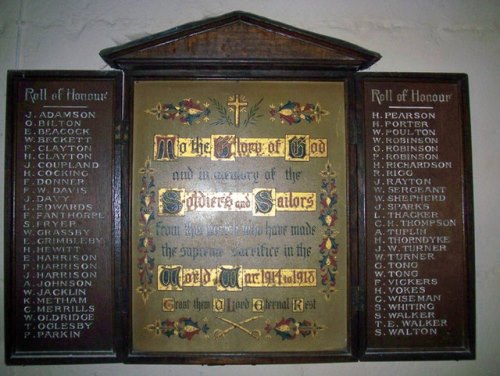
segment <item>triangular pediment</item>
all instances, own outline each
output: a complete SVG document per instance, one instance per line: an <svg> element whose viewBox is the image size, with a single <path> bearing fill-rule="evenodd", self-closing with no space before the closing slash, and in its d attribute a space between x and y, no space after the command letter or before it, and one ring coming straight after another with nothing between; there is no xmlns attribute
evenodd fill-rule
<svg viewBox="0 0 500 376"><path fill-rule="evenodd" d="M100 52L102 57L111 67L125 69L165 69L179 67L206 67L215 66L264 67L273 69L288 68L294 65L306 66L315 69L359 70L368 67L379 59L380 55L344 41L316 34L243 12L234 12L216 18L188 24L116 47L106 49Z"/></svg>

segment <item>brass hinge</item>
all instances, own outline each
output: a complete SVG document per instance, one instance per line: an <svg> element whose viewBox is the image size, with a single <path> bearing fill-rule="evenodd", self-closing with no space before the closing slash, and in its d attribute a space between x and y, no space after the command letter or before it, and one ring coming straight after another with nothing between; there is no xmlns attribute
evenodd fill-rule
<svg viewBox="0 0 500 376"><path fill-rule="evenodd" d="M120 142L124 142L128 141L128 137L129 127L128 122L124 121L117 121L115 124L115 141Z"/></svg>
<svg viewBox="0 0 500 376"><path fill-rule="evenodd" d="M352 305L354 310L358 312L363 312L365 309L365 290L359 286L357 286L352 289Z"/></svg>

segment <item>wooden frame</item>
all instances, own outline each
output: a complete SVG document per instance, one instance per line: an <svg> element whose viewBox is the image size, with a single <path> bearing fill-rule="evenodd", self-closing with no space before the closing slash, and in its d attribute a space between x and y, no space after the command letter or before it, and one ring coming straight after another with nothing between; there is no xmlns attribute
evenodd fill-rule
<svg viewBox="0 0 500 376"><path fill-rule="evenodd" d="M9 72L7 118L5 256L7 289L6 294L6 357L8 364L30 364L102 362L208 364L294 363L369 360L470 359L475 357L474 256L472 182L467 76L462 74L357 73L378 61L381 55L350 44L240 11L190 24L100 52L102 59L122 72L58 71ZM45 226L50 236L65 238L74 227L89 231L78 239L102 238L105 266L95 281L86 282L90 292L101 281L109 289L91 296L104 304L82 302L81 307L98 312L103 324L98 342L61 339L60 343L39 340L29 319L15 320L26 307L31 310L33 292L23 291L20 284L49 284L48 294L69 281L69 274L31 274L39 271L32 261L38 255L21 247L46 236L28 232ZM87 196L93 213L104 204L107 213L94 221L49 223L54 210L42 206L50 200L27 181L43 167L30 168L46 155L24 156L43 141L29 141L32 116L39 126L43 107L99 103L105 103L96 119L83 124L99 135L87 153L95 168L89 174L99 187L74 192L62 199L75 205ZM251 238L238 231L209 238L206 225L213 222L234 228L275 226L282 229L317 221L316 228L292 240L283 233L268 238L258 234ZM187 204L199 194L217 202L232 197L251 203L249 208L229 203L226 207L208 210ZM339 297L342 314L340 327L335 327L335 304L323 302L320 287ZM213 174L253 172L247 183L216 180ZM61 321L61 307L39 309L40 321ZM180 247L210 248L212 256L180 257ZM56 169L54 158L66 158L58 140L48 161L51 173ZM268 260L248 250L265 244L276 251ZM315 207L287 206L285 195L314 203ZM88 89L86 96L63 97L70 85ZM342 345L330 345L326 337L336 331L346 338ZM313 280L295 282L288 274L312 272ZM290 257L299 253L298 243L311 251L302 263ZM201 268L208 276L203 285L192 276ZM277 307L262 310L254 305L267 299ZM203 230L190 237L183 228L197 225ZM311 150L318 141L326 145L327 154ZM97 83L105 86L111 97L100 97ZM270 212L257 205L259 189ZM45 260L51 268L60 261L49 254ZM278 300L297 301L297 310ZM73 124L61 123L61 129L68 133ZM446 310L448 306L460 307L455 315ZM197 298L203 299L203 308L193 306ZM42 197L24 201L25 193ZM59 164L64 172L77 165ZM78 306L68 302L66 310L77 310ZM437 242L435 247L424 248L431 240ZM429 306L409 306L415 301ZM81 269L82 259L73 260Z"/></svg>
<svg viewBox="0 0 500 376"><path fill-rule="evenodd" d="M5 236L6 294L6 360L8 364L112 362L119 358L121 338L120 318L121 296L120 277L121 241L119 235L120 190L119 171L121 151L114 139L120 123L121 74L116 72L73 71L9 71L7 131L6 156ZM98 243L79 242L79 238L67 231L86 231ZM68 175L73 191L58 183L64 178L63 169L68 168L81 174ZM64 312L69 320L61 325L54 312ZM101 98L83 98L84 93L106 93ZM59 336L74 338L73 344L59 341ZM58 209L44 207L55 203L62 206ZM96 164L87 167L76 160ZM94 314L98 316L102 324L96 323ZM55 242L57 238L67 239L62 243ZM97 179L100 185L93 185L92 179ZM84 264L90 268L86 272L81 268ZM74 164L69 166L70 157ZM58 274L62 270L68 274Z"/></svg>
<svg viewBox="0 0 500 376"><path fill-rule="evenodd" d="M354 116L353 109L347 105L354 97L353 71L368 66L381 57L377 54L339 40L324 37L246 13L235 12L220 17L187 25L119 47L102 51L101 55L111 66L126 70L126 113L130 116L125 122L131 126L129 139L133 141L135 124L132 115L136 112L133 100L136 83L171 80L175 81L208 82L244 82L250 84L254 82L301 82L305 83L340 82L344 84L344 95L347 145L346 156L348 162L349 188L349 246L351 259L349 285L357 283L356 259L357 255L356 226L355 218L356 208L355 150L351 142L356 139L355 131L350 125ZM212 363L264 363L354 360L351 339L343 351L290 352L285 349L276 353L231 351L217 352L135 352L131 333L134 311L129 304L129 339L128 362ZM348 313L346 319L347 326L350 333L356 331L357 313L351 306L352 295L349 288L346 301ZM124 253L133 260L135 244L130 244L130 250ZM125 182L133 182L132 176L137 171L130 171L125 176ZM135 292L130 283L130 275L127 296L132 296ZM125 194L129 202L135 202L130 190ZM128 233L124 237L132 241L134 234ZM129 212L123 217L134 218L134 214ZM244 34L245 45L239 41ZM129 260L129 271L134 262ZM133 228L130 223L124 229ZM207 44L207 40L218 40Z"/></svg>
<svg viewBox="0 0 500 376"><path fill-rule="evenodd" d="M473 359L475 354L474 240L471 144L467 75L462 74L369 73L357 74L358 121L361 125L360 184L364 188L360 197L360 256L361 288L365 296L365 318L360 321L361 359L372 360L393 359ZM407 300L391 300L401 304L391 304L390 283L399 280L392 277L397 272L422 283L401 294ZM412 186L412 182L420 187L415 192L442 191L440 196L421 193L412 197L404 194L404 185ZM404 260L413 261L400 263L398 271L392 269L387 260ZM395 150L412 158L395 160L391 155ZM400 312L399 305L413 311L411 315ZM392 240L386 227L395 228ZM434 237L437 241L430 247L427 240ZM410 332L422 332L421 336L409 335ZM414 243L406 243L415 234ZM420 167L424 162L430 166ZM381 225L376 224L378 217Z"/></svg>
<svg viewBox="0 0 500 376"><path fill-rule="evenodd" d="M316 351L307 350L297 351L285 350L291 346L286 341L280 337L276 337L277 342L272 348L276 348L281 342L284 350L278 351L266 352L259 349L259 351L245 351L225 350L223 356L221 356L220 351L214 351L218 343L221 342L221 338L217 340L217 332L221 330L207 330L207 333L200 332L196 339L201 346L208 346L205 344L213 342L213 345L209 346L213 349L209 352L201 351L188 351L180 352L175 348L175 344L181 342L179 339L173 338L169 338L173 335L169 332L168 327L157 327L156 335L150 341L154 343L167 343L166 348L170 348L170 350L156 351L137 351L134 347L134 335L130 334L129 341L130 346L129 351L129 361L138 362L167 362L182 363L186 362L193 363L235 363L257 363L270 362L274 363L281 362L302 361L306 359L317 361L352 360L352 346L349 340L342 351L327 351L315 350ZM176 87L176 83L179 83L183 86L189 86L190 82L197 87L201 87L200 92L210 92L210 89L202 89L204 84L216 89L218 82L223 86L236 87L242 86L248 93L248 89L255 87L253 80L248 81L238 84L239 81L216 81L212 80L208 81L200 81L199 77L196 81L179 81L177 76L175 81L160 81L160 83L156 80L156 76L152 77L149 74L147 78L140 75L138 76L132 75L129 82L130 86L128 92L134 97L143 99L146 92L142 92L136 93L138 85L144 86L144 84L147 84L147 94L155 90L161 90L162 85L168 85L169 89L167 93L167 97L175 97L176 93L171 87ZM137 287L134 282L134 287L129 289L128 295L139 302L135 304L135 308L132 307L127 310L131 316L128 321L131 331L133 328L133 315L140 316L137 306L140 309L147 309L151 312L156 312L157 317L164 317L166 321L170 317L175 316L175 313L167 313L161 312L157 304L155 308L148 301L147 308L141 308L142 307L146 307L146 302L143 302L136 293ZM346 79L339 79L341 80L319 81L312 82L308 81L307 82L287 81L266 81L264 82L269 82L268 85L287 85L291 87L298 86L311 85L311 89L316 85L325 85L330 83L335 84L335 82L342 85L341 94L342 100L345 104L343 97L347 96L349 88L346 83ZM165 174L165 170L171 172L173 168L177 171L181 170L181 167L176 167L182 164L180 160L173 162L161 162L152 160L150 167L157 172L155 172L155 182L161 181L161 173ZM210 311L215 309L212 305L212 299L217 296L221 297L226 295L249 299L251 301L257 294L250 290L245 289L246 293L242 291L230 293L218 292L214 291L216 287L212 287L212 292L208 293L213 296L206 301L210 301L210 308L205 311L206 312L205 316L210 316ZM185 135L187 131L183 131L187 125L183 126L180 126L184 128L179 129L179 119L174 119L178 124L168 123L163 119L163 123L156 121L152 124L152 120L146 121L147 128L151 127L158 122L158 124L155 129L160 129L164 128L170 130L167 133L177 132ZM345 291L345 296L343 297L346 311L345 317L338 319L340 320L344 320L345 329L350 333L352 331L351 320L353 317L353 313L350 306L351 297L349 291ZM321 292L320 294L321 283L317 281L312 289L310 288L306 289L314 300L319 302L327 299ZM220 135L219 129L222 129L222 133L229 133L239 135L244 134L249 131L250 127L246 129L238 129L227 124L223 127L217 128L216 133ZM266 334L264 328L265 324L258 328L262 335L259 335L259 347L267 345L265 344L271 340L266 338L271 336L273 334L275 334L275 330L271 330ZM355 254L355 252L351 252L351 246L356 244L355 234L350 233L343 243L343 248L350 244L348 252L346 248L344 255ZM310 256L313 260L308 263L314 265L319 256L319 248L316 247L316 243L321 242L321 239L316 237L309 237L310 248L315 248L318 257ZM288 308L277 312L281 312L277 322L281 319L290 318L294 319L293 317L298 315L299 317L306 315L303 313L294 313ZM216 169L217 164L222 166L219 168L230 169L229 165L236 162L223 162L212 162L212 165L207 162L203 162L203 164L208 166L206 168L212 172L211 169ZM135 169L131 173L128 180L133 182L139 179L133 177L137 175L138 167L142 167L140 161L136 161L134 156L132 159L135 163L131 161L130 166L136 165ZM278 162L269 162L264 158L258 160L260 175L264 174L263 166L267 166L269 163L269 170ZM251 134L259 134L261 139L267 138L265 129L270 127L271 122L267 120L267 124L261 125L258 131L255 131ZM135 240L135 236L133 233L128 235L128 237L131 241L131 248L128 254L131 255L137 254L136 250L134 246L138 242ZM229 249L225 249L226 256L222 258L218 262L218 264L233 264L234 262L229 255ZM245 221L249 220L253 223L261 223L256 219L259 217L253 217L242 214L236 214L235 221L239 221L238 218L243 217ZM355 191L354 187L351 187L351 182L349 182L350 192L344 191L345 196L344 197L355 202L355 198L351 193ZM266 219L266 227L268 220L274 219L274 222L283 224L289 222L283 217L275 219L271 217L261 217L261 219ZM253 268L258 267L259 263L258 261L251 261L248 260L237 262L238 265L243 265L243 267L249 264L253 265ZM296 290L298 291L302 289L291 289L289 287L287 292L283 291L283 300L288 296L290 300L295 296L292 292ZM195 219L197 214L193 213L194 214L186 214L185 218L186 223L196 223ZM349 272L350 276L348 280L344 280L347 285L351 285L351 280L355 278L356 274L356 270L351 268ZM218 316L222 316L222 314L216 314L208 323L207 327L211 328L216 325ZM182 292L171 292L166 295L171 298L172 296L181 298L188 293ZM304 334L298 338L294 342L298 342L299 338L306 336L309 341L317 341L313 335L309 332L307 334L304 330ZM285 262L289 268L300 264L296 261L292 262L288 261L281 256L281 262ZM205 296L204 290L208 288L199 288L193 288L195 296L197 294ZM143 109L140 105L136 110L134 103L134 109L129 112L131 114L145 113ZM284 125L281 125L282 129L281 132L290 132L290 130L295 131L294 129L290 128L290 125L285 123ZM129 278L129 280L133 281L137 279L136 274L138 273L134 271L134 264L132 264L132 269L128 269L133 273ZM276 190L287 190L284 188L291 188L291 185L281 184L276 186L275 182ZM352 175L353 171L349 172L347 170L348 165L353 167L352 160L351 163L346 163L346 169L344 173L345 175L344 179L346 179L348 175ZM162 217L163 223L178 223L179 217L175 222L170 219L170 222L168 217ZM346 148L345 153L346 162L350 158L349 155L353 156L353 152ZM345 124L345 135L347 141L349 132L347 128L347 119L345 119L341 122ZM132 134L140 124L136 124L136 121L131 121ZM180 316L194 314L194 312L184 311L181 309L179 314ZM221 319L231 319L232 322L238 322L246 320L243 318L236 320L231 318L231 313L229 316ZM158 263L162 263L162 257L157 253L154 257ZM327 120L325 111L325 117L322 121L324 125L333 124L332 122ZM346 263L342 271L339 266L339 273L345 273L349 268ZM308 216L310 222L314 221L318 215L313 214ZM204 134L202 129L196 127L194 123L192 125L196 132L203 132L200 134ZM209 244L218 244L222 241L219 237L215 242L208 240ZM344 231L348 228L352 227L352 223L347 226L347 217L344 217L346 221ZM133 214L137 209L131 211L129 218L136 218L137 216ZM145 325L142 324L138 325L139 332L142 332ZM197 348L194 346L195 340L191 341L183 341L190 345L193 344L193 348ZM288 339L295 338L295 334L291 338L287 332L283 335ZM174 257L175 262L171 261L172 264L178 265L180 261ZM157 76L162 80L166 79L163 73ZM327 136L330 138L328 142L335 143L335 139L331 138L333 136ZM137 196L138 194L130 193L131 200L134 201L133 197ZM160 286L155 286L155 282L151 284L153 290L158 288ZM257 81L255 85L264 85L263 81ZM260 183L267 186L264 179L260 178ZM196 321L197 327L201 327L201 323L199 319ZM318 197L321 191L318 186L316 193ZM191 162L187 165L194 170L197 169L191 165ZM139 128L142 135L145 131L144 128ZM271 132L271 128L267 133L276 134L277 131ZM320 172L319 168L316 174L320 179ZM262 289L254 289L254 291L264 291L265 289L261 288ZM241 330L243 334L243 341L246 336L245 332ZM267 239L267 243L273 244L273 241ZM161 192L160 187L160 183L158 183L158 192ZM250 309L245 311L250 313L255 310ZM344 184L348 182L341 182L342 178L338 183L340 184ZM176 244L175 237L170 237L173 239L173 243ZM205 260L211 265L210 258ZM294 164L291 162L286 162L291 166ZM294 218L290 214L286 218ZM266 266L260 262L261 268ZM273 263L275 269L277 267L276 262ZM155 271L152 273L155 275L154 279L157 279ZM232 299L232 297L227 297L226 301ZM253 316L262 316L259 314L255 314L254 312ZM259 124L253 124L254 129ZM350 211L355 206L349 206ZM190 244L191 239L188 239L187 244ZM205 339L199 339L197 338L205 336ZM241 183L238 188L242 191ZM213 127L209 131L214 133ZM131 139L135 139L133 135L130 135ZM163 257L163 264L167 258ZM266 122L265 120L260 120L261 123ZM216 221L220 221L220 219L211 219ZM265 292L264 296L269 294L273 294ZM340 167L337 160L336 166ZM184 262L189 265L189 260ZM275 291L274 295L280 296ZM228 315L227 308L224 312ZM325 106L329 102L325 100ZM153 105L157 102L149 102ZM304 164L308 162L296 162ZM349 218L353 219L354 217L349 215ZM132 224L129 228L135 228ZM256 241L250 241L250 245ZM236 337L236 333L233 333L233 337ZM212 218L219 218L221 217L215 216ZM307 176L314 176L313 173ZM192 187L194 183L193 184L187 184ZM157 337L163 340L157 339L153 339ZM334 160L330 159L335 165ZM161 199L158 195L157 200ZM152 328L149 333L154 331ZM152 95L153 99L157 97ZM344 104L342 104L342 109L344 108ZM194 300L191 296L191 302ZM179 184L183 185L184 181ZM276 241L274 241L274 245L276 245ZM283 252L282 248L279 252ZM160 295L163 291L159 291ZM186 297L190 297L189 293ZM192 319L190 315L188 319ZM148 334L148 336L152 336L152 334ZM177 131L172 131L177 128ZM261 315L264 316L264 311ZM242 95L243 93L245 90L242 90ZM279 290L275 288L274 291ZM267 311L265 314L269 315ZM349 334L347 338L351 337ZM306 133L311 131L307 130ZM205 187L205 184L201 185ZM157 216L156 212L154 216ZM188 291L186 287L185 291ZM273 289L266 289L268 290L273 290ZM158 291L157 293L154 295L158 295ZM214 316L213 312L211 316ZM266 107L270 104L268 103ZM280 158L283 159L284 156ZM170 262L170 257L168 259ZM284 93L286 93L285 89ZM203 183L201 182L197 184ZM231 185L229 185L230 189ZM347 214L346 210L345 214Z"/></svg>

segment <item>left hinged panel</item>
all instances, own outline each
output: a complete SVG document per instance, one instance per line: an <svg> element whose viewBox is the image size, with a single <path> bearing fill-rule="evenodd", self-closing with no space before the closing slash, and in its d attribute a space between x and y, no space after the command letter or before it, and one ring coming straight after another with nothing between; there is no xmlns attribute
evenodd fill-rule
<svg viewBox="0 0 500 376"><path fill-rule="evenodd" d="M6 348L6 363L11 364L114 362L121 358L121 339L120 244L120 174L122 141L117 138L116 128L121 124L122 72L70 71L10 71L8 77L5 202Z"/></svg>

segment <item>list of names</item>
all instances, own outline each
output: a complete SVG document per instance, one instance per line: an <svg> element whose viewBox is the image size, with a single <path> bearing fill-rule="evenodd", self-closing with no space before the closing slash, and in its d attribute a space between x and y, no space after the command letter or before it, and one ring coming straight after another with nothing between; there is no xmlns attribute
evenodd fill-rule
<svg viewBox="0 0 500 376"><path fill-rule="evenodd" d="M111 254L111 207L112 135L112 85L108 82L26 81L19 84L16 130L16 167L15 208L16 252L15 256L16 290L17 341L21 349L29 350L42 348L46 351L65 349L107 349L111 348L112 308L113 297ZM95 338L102 341L96 345Z"/></svg>
<svg viewBox="0 0 500 376"><path fill-rule="evenodd" d="M368 84L365 94L365 138L366 144L367 256L367 269L368 341L371 347L431 347L443 342L450 346L458 344L464 323L464 316L449 307L462 307L465 300L461 286L464 282L463 237L461 230L463 219L461 210L462 186L461 135L457 112L457 91L455 85L428 85L401 82L396 85Z"/></svg>

